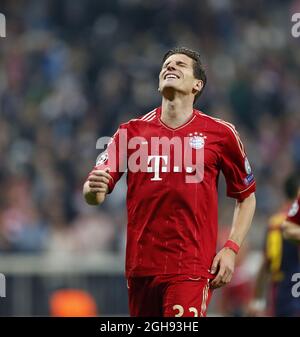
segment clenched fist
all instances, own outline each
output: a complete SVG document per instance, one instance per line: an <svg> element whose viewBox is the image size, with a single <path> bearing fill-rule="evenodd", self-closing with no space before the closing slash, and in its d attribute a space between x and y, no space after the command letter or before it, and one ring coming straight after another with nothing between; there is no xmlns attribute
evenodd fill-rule
<svg viewBox="0 0 300 337"><path fill-rule="evenodd" d="M108 186L109 182L112 178L109 173L109 169L102 170L94 169L89 175L88 179L84 185L83 192L85 199L89 205L97 205L102 203L103 202L108 191Z"/></svg>

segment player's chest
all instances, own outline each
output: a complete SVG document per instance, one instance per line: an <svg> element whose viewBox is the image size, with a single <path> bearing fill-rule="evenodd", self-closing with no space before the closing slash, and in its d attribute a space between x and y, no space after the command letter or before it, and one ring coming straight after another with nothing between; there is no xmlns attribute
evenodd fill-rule
<svg viewBox="0 0 300 337"><path fill-rule="evenodd" d="M206 170L215 170L219 165L221 151L222 147L221 140L215 132L195 127L179 131L167 131L162 133L160 129L156 131L150 130L145 130L137 136L131 134L128 140L128 147L127 164L131 172L152 173L154 179L159 179L160 173L173 173L192 174L196 170L203 172Z"/></svg>

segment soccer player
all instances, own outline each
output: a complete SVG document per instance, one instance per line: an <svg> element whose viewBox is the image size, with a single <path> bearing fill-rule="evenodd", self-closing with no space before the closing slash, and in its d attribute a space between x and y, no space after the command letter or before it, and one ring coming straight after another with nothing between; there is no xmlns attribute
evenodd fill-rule
<svg viewBox="0 0 300 337"><path fill-rule="evenodd" d="M107 194L111 192L124 171L127 170L127 208L128 214L126 260L126 275L128 284L130 316L162 316L171 317L190 316L194 317L205 316L213 289L223 286L230 282L234 269L235 257L249 229L255 209L255 180L242 143L236 130L232 124L213 118L193 108L194 104L206 84L206 75L201 63L199 53L186 48L177 48L167 52L164 57L159 77L159 91L162 96L162 105L141 117L130 121L121 125L113 137L106 150L100 157L84 185L83 194L88 204L97 205L103 202ZM236 200L231 233L223 248L216 254L216 244L218 228L218 198L217 189L220 170L225 175L228 195Z"/></svg>
<svg viewBox="0 0 300 337"><path fill-rule="evenodd" d="M293 274L300 271L299 245L293 241L300 240L300 221L298 209L299 207L297 201L293 203L293 200L297 197L299 182L299 177L295 174L291 174L285 181L284 188L286 199L284 203L276 213L270 217L267 230L264 251L264 257L255 282L254 296L249 305L249 310L248 314L251 316L274 316L278 317L289 316L300 316L300 303L299 299L292 296L291 289L293 285L291 278ZM268 290L265 297L265 288L269 289ZM286 217L288 221L285 221Z"/></svg>

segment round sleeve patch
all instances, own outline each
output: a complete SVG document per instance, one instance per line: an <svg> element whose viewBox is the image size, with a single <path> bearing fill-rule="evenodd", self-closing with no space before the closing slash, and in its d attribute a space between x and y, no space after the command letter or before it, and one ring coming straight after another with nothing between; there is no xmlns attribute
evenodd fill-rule
<svg viewBox="0 0 300 337"><path fill-rule="evenodd" d="M245 170L247 174L250 174L252 171L249 161L247 157L245 157Z"/></svg>
<svg viewBox="0 0 300 337"><path fill-rule="evenodd" d="M106 163L108 159L108 155L107 151L105 151L99 155L96 161L96 166L102 165L102 164Z"/></svg>

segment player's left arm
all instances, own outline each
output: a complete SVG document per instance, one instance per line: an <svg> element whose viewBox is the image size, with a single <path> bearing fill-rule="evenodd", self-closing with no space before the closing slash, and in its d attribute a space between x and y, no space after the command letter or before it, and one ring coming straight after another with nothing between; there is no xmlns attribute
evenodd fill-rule
<svg viewBox="0 0 300 337"><path fill-rule="evenodd" d="M236 203L234 213L231 231L229 238L223 249L216 255L212 263L211 272L216 275L214 279L211 283L211 288L217 288L225 285L230 282L233 274L235 263L235 258L239 248L244 240L249 229L250 228L256 205L255 191L256 187L254 176L238 133L232 124L225 123L222 145L222 149L220 155L220 166L226 180L227 190L227 195L236 199Z"/></svg>
<svg viewBox="0 0 300 337"><path fill-rule="evenodd" d="M235 243L239 247L241 246L250 228L254 213L256 205L256 200L255 195L256 194L252 193L242 201L237 201L235 207L232 226L231 231L229 238L230 241ZM212 266L211 271L213 274L217 272L217 275L211 283L211 287L214 288L222 287L223 286L230 282L234 271L236 253L233 249L228 247L223 247L215 257Z"/></svg>

